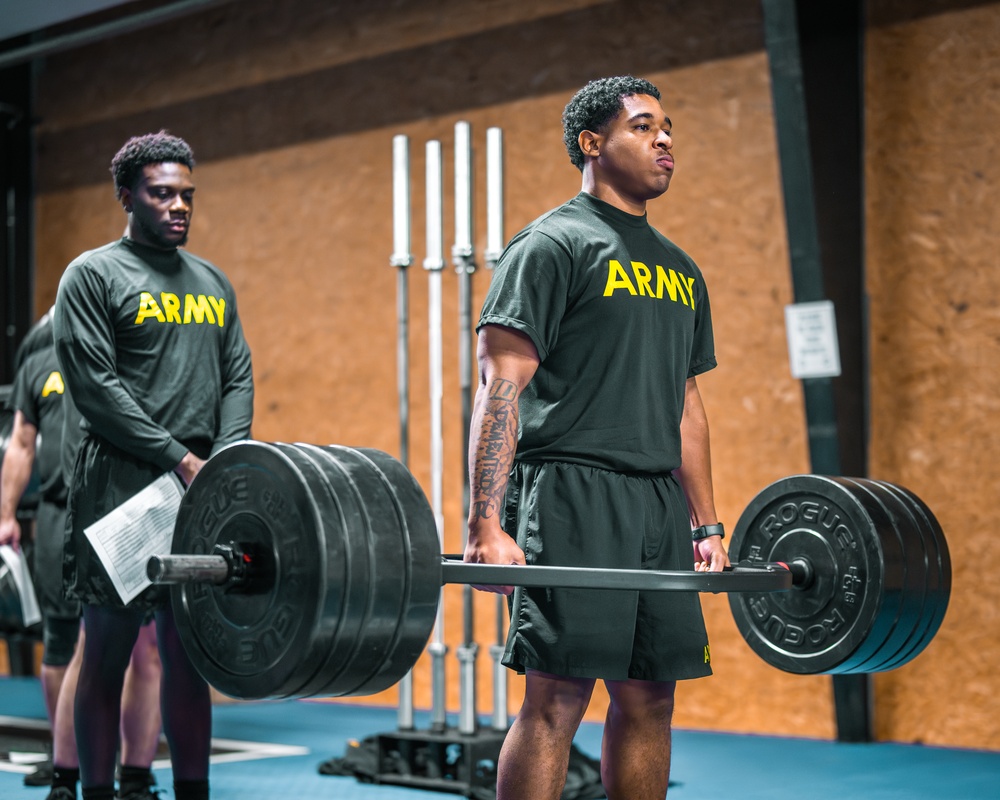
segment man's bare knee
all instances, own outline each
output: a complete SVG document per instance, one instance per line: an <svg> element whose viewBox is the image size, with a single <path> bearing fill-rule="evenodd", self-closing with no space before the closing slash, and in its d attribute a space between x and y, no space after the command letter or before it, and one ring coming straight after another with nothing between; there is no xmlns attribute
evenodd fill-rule
<svg viewBox="0 0 1000 800"><path fill-rule="evenodd" d="M589 704L595 683L592 679L568 678L530 670L526 675L525 688L525 695L520 714L525 715L555 730L569 730L574 732L578 727Z"/></svg>
<svg viewBox="0 0 1000 800"><path fill-rule="evenodd" d="M670 724L674 706L675 682L658 682L631 680L627 681L610 681L606 682L611 702L608 713L620 714L630 720Z"/></svg>

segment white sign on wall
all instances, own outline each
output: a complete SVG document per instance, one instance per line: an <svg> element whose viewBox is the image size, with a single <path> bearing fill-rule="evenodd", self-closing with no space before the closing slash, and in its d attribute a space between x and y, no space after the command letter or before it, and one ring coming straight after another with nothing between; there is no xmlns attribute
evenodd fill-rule
<svg viewBox="0 0 1000 800"><path fill-rule="evenodd" d="M793 304L785 306L785 316L791 372L796 379L831 377L839 376L841 372L834 306L831 300Z"/></svg>

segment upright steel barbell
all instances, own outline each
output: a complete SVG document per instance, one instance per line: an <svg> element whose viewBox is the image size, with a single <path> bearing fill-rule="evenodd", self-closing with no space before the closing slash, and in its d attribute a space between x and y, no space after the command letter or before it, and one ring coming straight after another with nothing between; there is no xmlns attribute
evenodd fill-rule
<svg viewBox="0 0 1000 800"><path fill-rule="evenodd" d="M771 665L796 673L874 672L900 667L923 651L941 624L950 594L950 562L943 533L929 509L909 491L881 481L804 475L778 480L755 497L737 523L729 550L735 569L721 573L466 564L440 553L435 517L417 481L397 459L376 449L242 441L221 451L209 461L182 499L171 554L151 558L147 571L154 582L172 584L172 603L185 649L206 680L224 694L242 698L373 694L395 684L416 663L434 626L442 583L514 585L598 590L727 592L737 626L752 649Z"/></svg>

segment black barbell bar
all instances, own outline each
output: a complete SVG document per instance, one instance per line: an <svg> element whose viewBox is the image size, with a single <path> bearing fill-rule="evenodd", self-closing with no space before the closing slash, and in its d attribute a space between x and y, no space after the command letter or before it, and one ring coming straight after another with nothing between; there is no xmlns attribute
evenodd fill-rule
<svg viewBox="0 0 1000 800"><path fill-rule="evenodd" d="M499 565L463 562L452 556L442 556L442 583L472 585L513 585L531 588L573 588L598 590L685 591L708 593L785 591L797 586L807 586L813 569L806 559L731 567L722 572L669 571L530 565ZM154 584L175 584L189 582L206 582L234 590L251 588L261 579L255 578L251 559L237 543L230 543L225 551L210 555L158 555L151 557L147 565L147 575Z"/></svg>

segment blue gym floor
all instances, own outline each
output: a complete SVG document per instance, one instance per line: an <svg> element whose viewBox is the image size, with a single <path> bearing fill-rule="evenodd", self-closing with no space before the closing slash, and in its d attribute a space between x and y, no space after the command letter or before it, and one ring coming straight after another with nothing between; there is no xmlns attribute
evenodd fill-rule
<svg viewBox="0 0 1000 800"><path fill-rule="evenodd" d="M675 731L672 782L669 797L673 800L915 800L980 800L1000 797L1000 753L948 749L886 743L856 745L812 740L721 734L680 730ZM344 754L347 741L396 730L396 709L301 701L219 704L214 711L213 735L228 752L212 761L211 780L213 800L309 800L326 798L343 800L444 800L458 795L359 782L354 778L319 775L319 763ZM37 678L0 678L0 717L31 719L36 726L44 726L44 710ZM47 789L25 787L21 779L30 766L9 762L6 754L0 754L0 799L5 800L45 800ZM585 722L576 741L580 750L592 755L599 754L601 726ZM168 764L154 770L165 800L173 798ZM426 727L427 719L418 713L417 728Z"/></svg>

